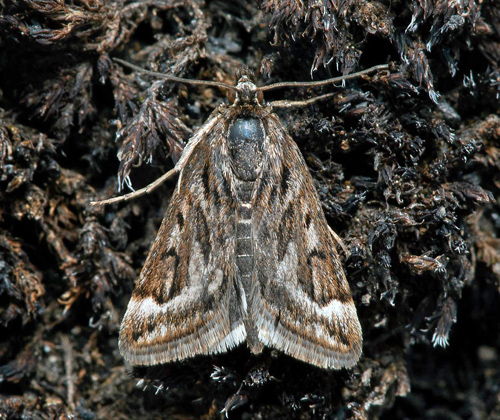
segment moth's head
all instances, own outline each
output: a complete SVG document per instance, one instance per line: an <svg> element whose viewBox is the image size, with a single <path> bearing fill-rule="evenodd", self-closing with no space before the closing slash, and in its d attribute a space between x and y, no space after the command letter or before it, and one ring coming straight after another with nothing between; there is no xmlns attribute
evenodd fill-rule
<svg viewBox="0 0 500 420"><path fill-rule="evenodd" d="M252 80L254 74L247 67L243 67L236 73L239 79L237 84L233 90L229 92L228 97L231 103L238 105L257 105L263 103L263 92L256 86Z"/></svg>

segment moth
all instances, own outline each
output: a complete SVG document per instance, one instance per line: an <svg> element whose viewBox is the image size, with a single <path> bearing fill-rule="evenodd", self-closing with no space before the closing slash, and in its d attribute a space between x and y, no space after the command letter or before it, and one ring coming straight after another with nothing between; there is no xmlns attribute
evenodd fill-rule
<svg viewBox="0 0 500 420"><path fill-rule="evenodd" d="M301 153L270 105L263 100L263 91L296 84L277 84L257 88L247 74L242 74L236 86L215 82L193 81L167 76L168 80L217 86L228 90L230 103L220 105L189 141L175 167L151 186L128 195L135 196L147 192L174 174L178 174L178 182L159 230L137 282L120 327L119 348L125 360L133 366L150 366L203 355L226 352L245 342L253 353L260 353L265 345L318 367L338 369L353 366L359 359L362 349L362 332L353 300L336 248L335 234L328 226L311 176ZM119 197L98 204L105 204L123 199ZM366 73L386 67L379 66L361 73ZM124 64L135 69L143 70L120 60Z"/></svg>

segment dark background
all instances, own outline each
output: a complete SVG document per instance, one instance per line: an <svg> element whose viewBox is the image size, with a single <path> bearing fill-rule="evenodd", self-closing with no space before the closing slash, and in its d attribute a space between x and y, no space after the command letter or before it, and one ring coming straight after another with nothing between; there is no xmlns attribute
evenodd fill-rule
<svg viewBox="0 0 500 420"><path fill-rule="evenodd" d="M0 1L0 419L48 419L221 418L223 408L234 418L325 418L500 419L499 305L500 275L500 215L497 201L500 185L500 69L500 4L495 0L453 2L427 1L402 2L263 0L255 3L239 1L44 1ZM269 349L256 358L243 346L222 356L205 357L134 373L145 379L138 388L117 350L118 326L137 277L160 223L175 181L170 181L149 196L100 209L89 206L89 199L115 197L119 185L145 186L170 168L190 135L225 97L218 89L168 83L125 69L111 60L118 56L148 69L183 77L236 83L235 71L244 64L255 70L257 83L319 80L389 63L390 71L322 89L286 89L270 92L267 99L297 100L335 91L335 97L309 106L276 111L301 149L315 180L328 221L350 250L343 260L364 333L363 357L353 369L328 372L302 363Z"/></svg>

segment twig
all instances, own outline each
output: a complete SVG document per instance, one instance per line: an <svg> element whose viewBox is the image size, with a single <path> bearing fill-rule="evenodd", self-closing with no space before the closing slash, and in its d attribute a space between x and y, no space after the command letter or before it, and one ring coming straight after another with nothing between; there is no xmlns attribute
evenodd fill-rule
<svg viewBox="0 0 500 420"><path fill-rule="evenodd" d="M70 340L67 335L63 335L61 339L62 343L62 347L64 352L64 359L66 375L67 397L67 403L71 410L75 410L75 387L73 371L74 360L73 351L72 345Z"/></svg>

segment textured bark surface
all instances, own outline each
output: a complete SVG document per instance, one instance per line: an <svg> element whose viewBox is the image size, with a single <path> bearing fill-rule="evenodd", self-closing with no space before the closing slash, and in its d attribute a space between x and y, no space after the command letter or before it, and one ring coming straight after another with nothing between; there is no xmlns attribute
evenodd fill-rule
<svg viewBox="0 0 500 420"><path fill-rule="evenodd" d="M233 418L351 418L500 419L500 238L500 115L500 4L495 1L423 1L403 2L263 0L259 1L144 1L50 0L44 1L0 1L0 418L67 419L220 418L223 408ZM363 357L353 369L331 372L312 367L269 349L256 358L243 346L222 356L204 357L133 373L146 379L137 387L118 352L117 340L119 324L139 272L158 229L174 185L173 180L145 198L100 209L88 206L91 199L115 196L119 186L141 188L171 168L193 131L204 122L225 94L215 89L170 84L123 68L111 59L121 57L145 68L177 76L234 83L237 69L244 64L255 70L257 83L319 80L390 62L391 72L322 89L285 89L269 93L267 100L307 98L334 91L334 97L308 106L276 111L301 150L316 183L328 222L344 241L350 254L342 257L364 333Z"/></svg>

